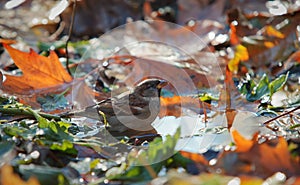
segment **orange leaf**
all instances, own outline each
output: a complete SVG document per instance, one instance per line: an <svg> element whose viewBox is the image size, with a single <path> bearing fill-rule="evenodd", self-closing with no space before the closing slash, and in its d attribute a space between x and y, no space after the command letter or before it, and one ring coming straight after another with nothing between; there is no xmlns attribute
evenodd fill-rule
<svg viewBox="0 0 300 185"><path fill-rule="evenodd" d="M265 47L269 48L273 48L275 45L276 44L270 41L265 41L264 44Z"/></svg>
<svg viewBox="0 0 300 185"><path fill-rule="evenodd" d="M161 102L161 107L159 116L161 117L166 116L171 116L180 117L182 113L182 108L188 108L196 112L200 112L201 107L202 109L203 104L207 105L206 108L210 108L212 107L208 104L206 104L203 102L201 106L199 99L200 98L190 97L178 96L175 96L171 97L162 97L160 98Z"/></svg>
<svg viewBox="0 0 300 185"><path fill-rule="evenodd" d="M274 28L274 27L270 25L265 27L265 31L267 36L271 36L282 39L285 38L284 34Z"/></svg>
<svg viewBox="0 0 300 185"><path fill-rule="evenodd" d="M263 184L263 179L258 177L252 176L239 176L241 183L240 181L240 185L259 185Z"/></svg>
<svg viewBox="0 0 300 185"><path fill-rule="evenodd" d="M254 141L253 140L249 140L245 139L242 135L239 134L237 130L232 130L231 134L232 134L234 141L236 145L236 150L234 151L239 152L246 152L250 150L253 146L254 145ZM254 138L256 138L255 136Z"/></svg>
<svg viewBox="0 0 300 185"><path fill-rule="evenodd" d="M18 68L22 70L23 74L22 76L16 76L6 75L6 79L3 84L3 89L7 91L12 92L19 94L22 94L27 91L40 89L52 87L62 84L68 83L72 81L72 78L63 67L54 51L51 51L49 56L45 57L38 54L32 50L28 53L17 50L6 44L3 44L6 49L14 61Z"/></svg>
<svg viewBox="0 0 300 185"><path fill-rule="evenodd" d="M15 40L3 39L0 38L0 43L5 44L14 44L17 42Z"/></svg>
<svg viewBox="0 0 300 185"><path fill-rule="evenodd" d="M0 184L5 185L38 185L40 184L36 178L32 177L31 176L27 182L26 182L21 179L18 175L13 172L13 168L12 167L8 165L4 165L1 169L1 173Z"/></svg>
<svg viewBox="0 0 300 185"><path fill-rule="evenodd" d="M237 33L236 27L233 22L232 24L231 22L230 27L230 43L233 45L239 44L240 41L239 40Z"/></svg>
<svg viewBox="0 0 300 185"><path fill-rule="evenodd" d="M223 172L229 175L253 175L264 178L270 177L272 175L277 172L282 172L288 177L300 175L300 168L298 162L292 158L290 153L288 147L287 141L282 137L278 137L277 139L268 140L263 143L257 143L257 134L252 141L246 140L241 136L239 135L237 131L233 131L234 139L237 145L237 151L225 151L219 155L217 164L214 166L217 170L221 168L225 170ZM241 152L237 152L238 149Z"/></svg>
<svg viewBox="0 0 300 185"><path fill-rule="evenodd" d="M298 51L292 54L291 59L297 61L299 64L300 62L300 50L298 50Z"/></svg>
<svg viewBox="0 0 300 185"><path fill-rule="evenodd" d="M180 151L180 154L185 157L192 160L193 161L197 163L199 163L203 164L207 166L208 164L208 162L204 156L200 154L183 151Z"/></svg>

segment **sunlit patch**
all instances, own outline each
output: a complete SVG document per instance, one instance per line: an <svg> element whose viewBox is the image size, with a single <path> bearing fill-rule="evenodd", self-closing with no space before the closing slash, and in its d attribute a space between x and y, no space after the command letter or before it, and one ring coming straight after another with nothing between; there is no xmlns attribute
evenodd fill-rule
<svg viewBox="0 0 300 185"><path fill-rule="evenodd" d="M69 3L69 1L65 0L60 0L62 1L58 1L60 2L50 10L49 17L50 20L53 20L58 16L68 7Z"/></svg>
<svg viewBox="0 0 300 185"><path fill-rule="evenodd" d="M266 2L266 5L269 10L270 13L274 15L282 15L287 13L287 7L280 1L270 1Z"/></svg>
<svg viewBox="0 0 300 185"><path fill-rule="evenodd" d="M215 157L213 160L212 158L209 162L209 165L212 166L216 165L218 161Z"/></svg>
<svg viewBox="0 0 300 185"><path fill-rule="evenodd" d="M24 0L11 0L5 3L5 9L12 9L18 6L24 2L26 1Z"/></svg>
<svg viewBox="0 0 300 185"><path fill-rule="evenodd" d="M35 159L39 158L40 154L40 152L39 152L35 150L35 152L34 150L31 154L30 152L30 156L34 159Z"/></svg>
<svg viewBox="0 0 300 185"><path fill-rule="evenodd" d="M236 177L237 178L233 178L233 179L229 181L227 185L240 185L241 183L241 182L240 178Z"/></svg>

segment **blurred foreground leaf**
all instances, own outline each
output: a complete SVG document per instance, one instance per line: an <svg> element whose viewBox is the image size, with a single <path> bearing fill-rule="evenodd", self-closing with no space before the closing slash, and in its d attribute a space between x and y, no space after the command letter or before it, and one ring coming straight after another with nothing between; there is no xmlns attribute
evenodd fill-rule
<svg viewBox="0 0 300 185"><path fill-rule="evenodd" d="M127 164L123 163L120 167L114 167L107 171L106 176L108 179L113 180L137 181L144 180L149 180L155 178L162 167L168 165L168 163L172 162L172 156L176 153L175 148L178 139L180 135L180 129L177 130L174 136L169 136L171 135L166 136L165 142L160 139L162 138L157 138L152 142L149 145L148 149L142 150L139 152L133 150L127 157Z"/></svg>

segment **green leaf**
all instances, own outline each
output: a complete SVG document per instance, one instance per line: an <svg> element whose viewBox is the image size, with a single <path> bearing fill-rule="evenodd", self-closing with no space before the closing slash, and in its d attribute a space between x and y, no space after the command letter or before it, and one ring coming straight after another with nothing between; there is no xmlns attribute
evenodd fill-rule
<svg viewBox="0 0 300 185"><path fill-rule="evenodd" d="M251 92L246 95L246 99L249 101L255 101L260 99L269 92L268 85L269 81L267 75L264 74L262 78L261 78L259 82L255 87L251 89Z"/></svg>
<svg viewBox="0 0 300 185"><path fill-rule="evenodd" d="M12 126L8 126L3 128L4 133L5 133L10 136L16 136L16 137L21 135L27 130L21 127Z"/></svg>
<svg viewBox="0 0 300 185"><path fill-rule="evenodd" d="M211 94L205 93L203 93L199 95L200 100L204 102L209 102L213 100L217 101L218 99L219 101L218 97L216 97Z"/></svg>
<svg viewBox="0 0 300 185"><path fill-rule="evenodd" d="M69 184L68 180L67 179L63 174L61 169L47 166L42 166L36 165L30 164L32 165L20 165L18 170L26 180L30 178L31 176L35 176L39 181L40 183L44 185L63 184Z"/></svg>
<svg viewBox="0 0 300 185"><path fill-rule="evenodd" d="M42 117L40 117L37 119L38 123L38 127L41 128L48 128L49 124L49 121L46 119Z"/></svg>
<svg viewBox="0 0 300 185"><path fill-rule="evenodd" d="M77 155L77 151L74 147L73 143L71 143L71 142L67 140L63 140L63 142L62 143L54 142L50 147L51 150L56 150L64 152L69 154L76 155Z"/></svg>
<svg viewBox="0 0 300 185"><path fill-rule="evenodd" d="M281 75L270 83L269 86L270 91L270 95L274 95L272 94L274 93L282 88L286 82L288 78L289 74L289 72L285 75L286 74L282 75Z"/></svg>
<svg viewBox="0 0 300 185"><path fill-rule="evenodd" d="M158 174L162 167L168 165L168 159L172 157L176 153L175 148L177 141L180 136L180 128L178 128L174 136L170 136L169 134L163 143L161 138L156 138L151 143L150 141L148 149L140 151L138 155L134 152L130 153L127 158L128 164L123 163L120 167L115 167L108 170L106 174L106 177L111 180L139 181L142 180L150 180Z"/></svg>
<svg viewBox="0 0 300 185"><path fill-rule="evenodd" d="M2 160L6 160L4 159L5 157L6 156L13 151L15 145L11 142L1 142L0 145L0 159Z"/></svg>
<svg viewBox="0 0 300 185"><path fill-rule="evenodd" d="M9 101L7 97L4 97L0 96L0 105L2 105L8 103L8 101Z"/></svg>
<svg viewBox="0 0 300 185"><path fill-rule="evenodd" d="M271 97L274 93L284 86L288 78L288 74L286 75L281 75L277 78L270 82L269 83L269 79L266 74L264 74L257 84L253 79L248 79L245 81L241 82L238 86L238 88L241 93L246 95L246 99L249 101L253 102L254 101L260 100L264 97L267 96Z"/></svg>

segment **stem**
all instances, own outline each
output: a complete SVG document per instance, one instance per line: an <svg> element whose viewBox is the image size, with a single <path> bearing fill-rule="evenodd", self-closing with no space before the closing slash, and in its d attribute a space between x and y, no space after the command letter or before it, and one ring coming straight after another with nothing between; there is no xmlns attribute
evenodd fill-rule
<svg viewBox="0 0 300 185"><path fill-rule="evenodd" d="M73 6L71 18L71 21L68 34L68 38L66 42L66 68L69 74L72 76L69 66L69 56L68 47L72 33L73 29L73 26L75 18L76 2L76 0L73 1Z"/></svg>
<svg viewBox="0 0 300 185"><path fill-rule="evenodd" d="M295 111L299 109L300 109L300 106L297 107L289 111L284 113L269 120L263 123L265 125L266 125L272 122L273 121L278 119Z"/></svg>
<svg viewBox="0 0 300 185"><path fill-rule="evenodd" d="M32 112L22 108L2 108L1 106L0 110L0 114L1 113L8 115L22 115L26 116L35 117L35 116ZM58 116L53 115L45 113L43 113L39 112L38 114L43 117L49 119L60 120L62 119Z"/></svg>

